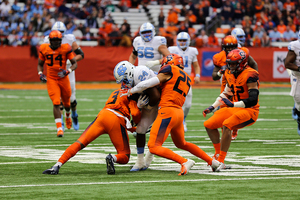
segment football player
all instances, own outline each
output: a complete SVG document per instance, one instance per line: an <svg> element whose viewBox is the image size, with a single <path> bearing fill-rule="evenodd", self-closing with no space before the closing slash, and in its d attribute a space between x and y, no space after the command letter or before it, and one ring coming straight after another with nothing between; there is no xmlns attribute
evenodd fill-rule
<svg viewBox="0 0 300 200"><path fill-rule="evenodd" d="M144 152L146 141L146 133L155 119L157 115L158 109L158 103L160 99L160 93L157 87L152 87L144 92L150 97L148 106L142 109L142 114L140 122L137 124L136 133L137 160L135 164L130 171L138 171L147 169L152 161L153 157L153 153L152 155L149 151L144 158ZM141 65L136 67L127 61L122 61L116 65L114 69L114 76L117 83L122 83L122 88L127 89L125 88L130 88L142 81L147 80L151 78L156 76L154 72L145 66Z"/></svg>
<svg viewBox="0 0 300 200"><path fill-rule="evenodd" d="M296 121L297 119L298 126L297 131L300 136L300 93L298 87L299 89L300 81L300 58L299 54L300 48L300 41L299 43L300 37L300 30L298 33L298 40L290 42L288 46L288 51L287 55L285 59L285 68L289 70L290 70L291 74L290 73L291 90L290 95L293 97L294 101L294 107L292 111L294 112L293 117Z"/></svg>
<svg viewBox="0 0 300 200"><path fill-rule="evenodd" d="M227 105L213 113L215 114L203 123L215 149L215 154L214 156L221 164L216 171L222 171L225 167L224 161L231 143L231 132L235 129L240 129L244 127L249 126L255 123L259 114L259 106L258 102L259 90L259 75L257 71L247 66L247 57L245 52L239 49L234 49L228 53L226 61L228 67L223 74L223 78L226 83L225 89L211 106L207 108L203 111L203 115L205 118L207 114L212 112L217 107L221 105ZM220 134L217 128L222 128L222 135L220 141Z"/></svg>
<svg viewBox="0 0 300 200"><path fill-rule="evenodd" d="M193 160L187 159L179 155L167 148L162 146L163 144L170 134L173 141L176 147L188 151L199 158L204 160L215 170L219 167L220 163L209 156L201 149L196 145L185 140L184 133L183 120L184 116L182 106L185 102L185 98L189 91L191 82L191 78L187 73L183 71L183 61L182 57L176 54L171 54L165 57L164 57L162 66L157 76L141 82L123 94L126 95L130 95L141 92L151 87L160 86L161 92L161 99L159 105L159 111L157 117L154 122L150 132L150 136L148 144L149 150L152 154L169 159L178 163L181 165L181 170L178 176L186 175L195 163Z"/></svg>
<svg viewBox="0 0 300 200"><path fill-rule="evenodd" d="M59 173L59 169L71 158L76 155L76 153L86 147L87 145L100 136L107 133L109 136L118 154L114 155L109 154L106 158L107 174L115 174L115 168L114 163L125 164L129 163L130 155L131 151L130 150L129 139L127 129L132 131L131 124L129 120L131 115L135 123L138 123L140 118L141 113L137 107L142 108L147 102L147 98L140 98L137 103L131 99L126 97L121 97L121 88L112 92L106 103L104 107L98 114L94 121L90 124L78 139L78 140L68 147L59 159L56 164L49 169L45 170L42 174L48 174L55 175Z"/></svg>
<svg viewBox="0 0 300 200"><path fill-rule="evenodd" d="M38 69L38 73L42 82L47 82L47 88L49 96L53 103L53 112L55 121L57 128L57 136L62 137L64 133L62 126L62 123L60 109L61 100L66 111L66 126L70 128L72 124L72 120L70 117L70 108L71 88L69 79L68 75L72 72L77 68L77 63L74 55L72 52L72 48L68 43L62 44L62 39L63 37L60 31L55 30L50 32L49 37L50 45L45 43L40 46L40 50L37 69ZM43 74L44 64L48 65L47 66L47 77ZM68 70L66 67L67 60L71 60L70 61L72 65Z"/></svg>
<svg viewBox="0 0 300 200"><path fill-rule="evenodd" d="M65 34L66 30L65 24L59 21L58 21L56 22L55 22L51 29L52 30L57 30L61 32L63 36L62 40L62 44L66 44L65 43L69 44L72 48L73 52L76 54L75 58L77 62L83 59L84 57L84 53L77 43L76 40L75 36L72 34ZM79 128L78 116L77 111L76 90L75 83L75 71L72 71L69 75L72 93L71 98L71 104L73 127L76 130L80 129ZM44 43L49 43L49 36L44 37ZM71 64L69 60L67 62L67 69L71 68ZM64 128L63 118L63 114L61 115L63 126ZM61 110L63 113L63 107L61 104ZM70 127L72 126L67 126L68 129L72 128Z"/></svg>
<svg viewBox="0 0 300 200"><path fill-rule="evenodd" d="M170 52L176 54L180 55L183 59L184 65L184 71L189 75L191 75L192 70L192 66L193 66L195 74L195 76L194 80L196 84L201 82L200 81L200 67L197 59L198 51L197 49L193 47L189 47L190 43L190 37L188 33L186 32L180 32L177 36L177 46L172 46L168 48ZM183 124L184 122L184 128L185 132L187 131L187 127L186 122L185 120L188 114L192 104L192 88L191 86L186 98L183 108L182 106L184 113L184 119Z"/></svg>
<svg viewBox="0 0 300 200"><path fill-rule="evenodd" d="M136 37L133 42L133 50L130 56L129 57L129 62L133 64L135 63L137 57L138 59L138 66L145 65L151 69L156 72L158 72L160 68L160 64L163 56L170 54L170 53L167 47L166 38L161 36L155 36L155 28L151 23L147 22L140 27L140 36Z"/></svg>

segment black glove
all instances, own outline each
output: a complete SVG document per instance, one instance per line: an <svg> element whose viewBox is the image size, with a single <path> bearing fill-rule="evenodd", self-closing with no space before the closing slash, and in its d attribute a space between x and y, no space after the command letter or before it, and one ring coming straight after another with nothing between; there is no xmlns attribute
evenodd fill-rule
<svg viewBox="0 0 300 200"><path fill-rule="evenodd" d="M40 75L39 73L39 77L41 81L41 82L46 83L47 81L47 80L46 76L42 73Z"/></svg>
<svg viewBox="0 0 300 200"><path fill-rule="evenodd" d="M58 76L61 78L62 78L68 75L70 72L69 70L60 69L61 71L62 72L58 72Z"/></svg>
<svg viewBox="0 0 300 200"><path fill-rule="evenodd" d="M213 108L215 107L211 106L207 108L203 111L203 116L206 117L206 114L210 113L215 109Z"/></svg>

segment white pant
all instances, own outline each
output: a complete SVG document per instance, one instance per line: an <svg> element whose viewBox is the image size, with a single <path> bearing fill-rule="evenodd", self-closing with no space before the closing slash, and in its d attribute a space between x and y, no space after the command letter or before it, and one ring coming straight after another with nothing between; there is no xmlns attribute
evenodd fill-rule
<svg viewBox="0 0 300 200"><path fill-rule="evenodd" d="M300 111L300 81L300 77L293 76L293 74L291 74L290 77L291 87L290 96L292 96L294 98L295 106L298 111Z"/></svg>
<svg viewBox="0 0 300 200"><path fill-rule="evenodd" d="M185 118L187 116L192 105L192 87L190 87L190 89L186 97L184 105L182 107L184 114Z"/></svg>
<svg viewBox="0 0 300 200"><path fill-rule="evenodd" d="M76 96L74 95L76 95L76 91L75 82L76 82L75 77L75 71L73 71L68 75L69 77L71 88L72 93L71 95L70 102L72 102L76 100ZM68 59L67 65L67 69L69 69L72 65Z"/></svg>

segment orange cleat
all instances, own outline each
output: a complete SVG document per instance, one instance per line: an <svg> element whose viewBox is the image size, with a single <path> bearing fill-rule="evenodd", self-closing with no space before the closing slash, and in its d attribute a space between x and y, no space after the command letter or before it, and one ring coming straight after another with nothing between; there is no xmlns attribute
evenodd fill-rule
<svg viewBox="0 0 300 200"><path fill-rule="evenodd" d="M57 137L63 137L64 133L62 129L61 129L57 131Z"/></svg>
<svg viewBox="0 0 300 200"><path fill-rule="evenodd" d="M232 135L231 140L235 140L236 139L238 134L238 130L236 129L237 130L232 130Z"/></svg>
<svg viewBox="0 0 300 200"><path fill-rule="evenodd" d="M71 117L67 118L66 119L66 127L69 129L71 129L72 125L72 121Z"/></svg>

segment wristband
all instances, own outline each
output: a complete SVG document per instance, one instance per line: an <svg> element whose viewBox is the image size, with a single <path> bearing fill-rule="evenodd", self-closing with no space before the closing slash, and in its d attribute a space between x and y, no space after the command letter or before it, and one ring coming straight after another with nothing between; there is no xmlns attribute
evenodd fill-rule
<svg viewBox="0 0 300 200"><path fill-rule="evenodd" d="M71 73L73 70L70 68L67 70Z"/></svg>
<svg viewBox="0 0 300 200"><path fill-rule="evenodd" d="M200 78L200 74L196 74L195 76Z"/></svg>
<svg viewBox="0 0 300 200"><path fill-rule="evenodd" d="M39 75L43 74L43 72L41 71L39 71L38 74Z"/></svg>

